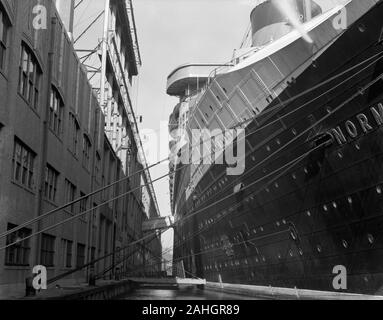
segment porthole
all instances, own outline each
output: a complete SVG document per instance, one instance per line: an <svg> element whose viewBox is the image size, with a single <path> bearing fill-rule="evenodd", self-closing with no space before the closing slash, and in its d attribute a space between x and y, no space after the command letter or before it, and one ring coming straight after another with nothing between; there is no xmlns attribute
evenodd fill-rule
<svg viewBox="0 0 383 320"><path fill-rule="evenodd" d="M257 234L257 233L256 229L253 229L253 233L256 234Z"/></svg>
<svg viewBox="0 0 383 320"><path fill-rule="evenodd" d="M267 187L265 190L268 194L270 191Z"/></svg>
<svg viewBox="0 0 383 320"><path fill-rule="evenodd" d="M337 209L337 207L338 207L336 202L333 202L332 206L333 204L333 208Z"/></svg>
<svg viewBox="0 0 383 320"><path fill-rule="evenodd" d="M322 251L322 247L319 245L317 245L317 250L320 254Z"/></svg>
<svg viewBox="0 0 383 320"><path fill-rule="evenodd" d="M280 226L280 222L278 220L276 223L277 228L278 227Z"/></svg>
<svg viewBox="0 0 383 320"><path fill-rule="evenodd" d="M353 203L353 201L352 197L348 197L348 203L351 204Z"/></svg>
<svg viewBox="0 0 383 320"><path fill-rule="evenodd" d="M324 204L323 209L326 213L328 210L328 209L327 205L325 205Z"/></svg>
<svg viewBox="0 0 383 320"><path fill-rule="evenodd" d="M366 26L364 24L360 24L358 27L359 32L364 33L366 30Z"/></svg>
<svg viewBox="0 0 383 320"><path fill-rule="evenodd" d="M358 150L362 149L361 148L359 143L355 143L355 148Z"/></svg>
<svg viewBox="0 0 383 320"><path fill-rule="evenodd" d="M348 247L348 242L345 240L343 240L342 243L343 247L347 249Z"/></svg>
<svg viewBox="0 0 383 320"><path fill-rule="evenodd" d="M293 172L292 177L295 181L297 178L296 174L294 173Z"/></svg>
<svg viewBox="0 0 383 320"><path fill-rule="evenodd" d="M296 129L292 129L292 132L295 137L297 134L297 133Z"/></svg>
<svg viewBox="0 0 383 320"><path fill-rule="evenodd" d="M377 186L376 188L376 192L379 194L382 194L382 188L379 186Z"/></svg>
<svg viewBox="0 0 383 320"><path fill-rule="evenodd" d="M311 217L311 213L312 212L308 211L306 213L308 217Z"/></svg>
<svg viewBox="0 0 383 320"><path fill-rule="evenodd" d="M279 184L277 182L274 184L275 188L279 188Z"/></svg>
<svg viewBox="0 0 383 320"><path fill-rule="evenodd" d="M281 143L282 142L278 139L277 138L276 142L279 146Z"/></svg>
<svg viewBox="0 0 383 320"><path fill-rule="evenodd" d="M338 156L341 160L343 157L343 153L342 152L338 152Z"/></svg>
<svg viewBox="0 0 383 320"><path fill-rule="evenodd" d="M263 255L262 260L264 262L266 262L266 259Z"/></svg>
<svg viewBox="0 0 383 320"><path fill-rule="evenodd" d="M294 241L298 238L297 237L295 233L296 232L291 231L290 233L291 237Z"/></svg>
<svg viewBox="0 0 383 320"><path fill-rule="evenodd" d="M326 109L327 113L330 114L332 113L332 108L328 106Z"/></svg>
<svg viewBox="0 0 383 320"><path fill-rule="evenodd" d="M369 234L367 235L368 241L370 244L373 244L375 240L372 234Z"/></svg>
<svg viewBox="0 0 383 320"><path fill-rule="evenodd" d="M293 251L291 249L289 252L290 257L293 257L294 255Z"/></svg>
<svg viewBox="0 0 383 320"><path fill-rule="evenodd" d="M255 259L256 263L259 263L259 259L257 258Z"/></svg>
<svg viewBox="0 0 383 320"><path fill-rule="evenodd" d="M288 223L286 222L288 221L284 220L281 222L285 225Z"/></svg>
<svg viewBox="0 0 383 320"><path fill-rule="evenodd" d="M252 156L251 159L254 163L256 160L255 156Z"/></svg>
<svg viewBox="0 0 383 320"><path fill-rule="evenodd" d="M302 256L303 256L303 250L301 249L299 249L299 255Z"/></svg>
<svg viewBox="0 0 383 320"><path fill-rule="evenodd" d="M266 146L266 149L269 153L271 150L270 146Z"/></svg>
<svg viewBox="0 0 383 320"><path fill-rule="evenodd" d="M308 174L308 170L305 166L304 171L305 172L303 173Z"/></svg>
<svg viewBox="0 0 383 320"><path fill-rule="evenodd" d="M263 232L264 230L264 228L262 227L260 227L260 231Z"/></svg>
<svg viewBox="0 0 383 320"><path fill-rule="evenodd" d="M278 253L278 259L281 259L282 258L280 253L279 255Z"/></svg>

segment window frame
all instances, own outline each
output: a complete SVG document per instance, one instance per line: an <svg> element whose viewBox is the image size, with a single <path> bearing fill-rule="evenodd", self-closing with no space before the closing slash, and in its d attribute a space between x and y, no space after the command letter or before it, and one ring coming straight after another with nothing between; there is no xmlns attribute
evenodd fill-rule
<svg viewBox="0 0 383 320"><path fill-rule="evenodd" d="M6 69L6 64L7 52L9 36L11 25L10 21L6 12L0 3L0 71L5 71Z"/></svg>
<svg viewBox="0 0 383 320"><path fill-rule="evenodd" d="M41 255L40 257L41 265L45 266L46 267L54 267L55 265L55 252L56 254L55 247L56 237L48 234L43 233L41 239L41 246L40 251ZM50 242L46 242L47 240L52 241Z"/></svg>
<svg viewBox="0 0 383 320"><path fill-rule="evenodd" d="M64 113L64 106L65 108L64 102L61 95L59 91L56 87L52 85L51 87L50 98L49 111L48 124L50 129L57 137L61 138L62 136L63 131Z"/></svg>
<svg viewBox="0 0 383 320"><path fill-rule="evenodd" d="M5 263L4 261L5 266L18 267L25 267L30 266L30 260L31 246L30 239L27 239L20 242L20 246L18 243L6 248L5 257ZM27 228L23 228L11 234L6 237L6 244L8 245L15 242L16 238L22 239L26 238L32 234L32 230ZM8 222L7 231L12 230L18 226L13 224L9 223ZM15 259L11 259L12 253L14 258ZM19 259L17 258L21 258L21 262Z"/></svg>
<svg viewBox="0 0 383 320"><path fill-rule="evenodd" d="M45 170L44 191L44 197L49 201L56 203L57 199L57 193L59 177L59 172L53 168L53 167L48 164L47 163Z"/></svg>
<svg viewBox="0 0 383 320"><path fill-rule="evenodd" d="M66 179L65 180L65 203L69 203L74 201L76 198L76 194L77 188L70 180ZM73 215L75 212L75 204L70 205L72 206L66 208L66 210L72 213Z"/></svg>
<svg viewBox="0 0 383 320"><path fill-rule="evenodd" d="M69 269L72 268L73 252L73 241L62 238L61 241L61 251L62 249L61 255L61 259L62 259L61 263L61 267Z"/></svg>
<svg viewBox="0 0 383 320"><path fill-rule="evenodd" d="M82 163L83 167L87 169L88 170L90 169L90 165L91 151L92 145L90 140L86 133L83 136L83 159Z"/></svg>
<svg viewBox="0 0 383 320"><path fill-rule="evenodd" d="M21 48L19 66L19 74L18 93L21 95L31 108L37 111L39 110L40 96L40 90L42 74L42 69L35 55L33 50L23 41L21 43Z"/></svg>
<svg viewBox="0 0 383 320"><path fill-rule="evenodd" d="M73 155L76 157L78 156L78 149L80 138L80 134L81 130L80 125L74 113L70 112L69 111L70 131L70 148L69 148Z"/></svg>
<svg viewBox="0 0 383 320"><path fill-rule="evenodd" d="M78 243L77 244L76 261L76 268L79 268L84 266L85 265L86 247L84 244ZM78 250L81 248L83 251ZM82 264L79 263L82 262ZM82 253L81 255L79 254Z"/></svg>
<svg viewBox="0 0 383 320"><path fill-rule="evenodd" d="M14 139L14 145L12 161L13 166L12 169L13 173L12 180L16 183L23 186L32 191L35 186L34 182L35 168L35 161L37 156L36 153L19 139L16 136ZM26 153L27 157L27 160L24 159ZM25 181L24 183L24 174L26 174ZM21 150L20 151L19 155L17 149ZM20 171L17 175L16 170Z"/></svg>

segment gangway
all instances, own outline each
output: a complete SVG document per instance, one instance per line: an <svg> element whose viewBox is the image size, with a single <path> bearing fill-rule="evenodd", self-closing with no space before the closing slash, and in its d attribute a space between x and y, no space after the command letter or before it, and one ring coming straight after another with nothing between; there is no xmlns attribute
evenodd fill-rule
<svg viewBox="0 0 383 320"><path fill-rule="evenodd" d="M144 221L142 225L142 230L143 232L154 231L158 231L166 229L172 228L174 224L174 217L172 216L168 216L164 217L156 218Z"/></svg>

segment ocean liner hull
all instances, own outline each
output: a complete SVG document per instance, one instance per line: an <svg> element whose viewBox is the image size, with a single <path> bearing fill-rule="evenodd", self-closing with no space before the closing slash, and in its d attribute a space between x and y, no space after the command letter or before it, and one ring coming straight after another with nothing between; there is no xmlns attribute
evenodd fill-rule
<svg viewBox="0 0 383 320"><path fill-rule="evenodd" d="M342 34L295 79L291 79L284 89L246 129L246 167L242 176L227 176L225 165L211 165L189 196L183 195L178 202L175 235L174 263L183 262L186 273L215 282L331 291L338 290L334 285L336 266L344 266L347 273L347 287L339 290L345 292L377 294L383 287L383 104L383 59L378 59L383 52L382 37L383 4L381 0ZM177 166L174 189L180 194L183 190L182 181L190 172L190 165ZM239 184L242 190L234 190Z"/></svg>

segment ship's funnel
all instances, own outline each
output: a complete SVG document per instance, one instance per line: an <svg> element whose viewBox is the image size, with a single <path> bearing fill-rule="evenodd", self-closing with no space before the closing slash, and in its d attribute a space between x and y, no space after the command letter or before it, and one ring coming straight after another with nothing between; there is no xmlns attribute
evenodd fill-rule
<svg viewBox="0 0 383 320"><path fill-rule="evenodd" d="M277 40L295 29L299 31L304 39L312 44L312 40L303 27L303 23L304 23L323 13L322 7L318 5L317 0L257 0L259 1L251 14L252 34L252 43L253 47L261 47Z"/></svg>
<svg viewBox="0 0 383 320"><path fill-rule="evenodd" d="M302 36L308 43L313 43L313 41L306 31L305 30L298 14L298 13L295 8L295 1L293 0L272 0L274 4L283 15L287 17L289 21L293 26ZM306 2L306 6L310 5L311 0L310 0ZM311 14L311 9L307 11Z"/></svg>
<svg viewBox="0 0 383 320"><path fill-rule="evenodd" d="M58 12L61 18L68 33L69 38L73 41L73 35L74 15L74 0L55 0L55 4Z"/></svg>

